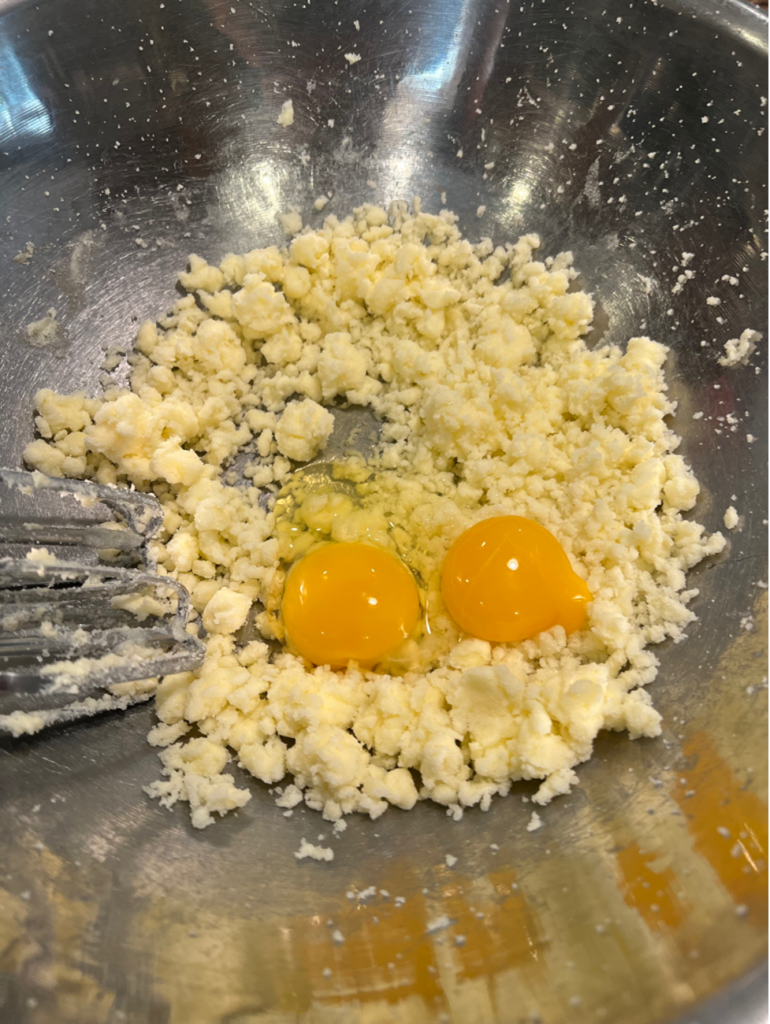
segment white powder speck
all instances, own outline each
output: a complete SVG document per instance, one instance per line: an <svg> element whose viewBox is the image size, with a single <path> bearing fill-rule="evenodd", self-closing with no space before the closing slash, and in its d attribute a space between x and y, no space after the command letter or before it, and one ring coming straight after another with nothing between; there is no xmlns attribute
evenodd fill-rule
<svg viewBox="0 0 770 1024"><path fill-rule="evenodd" d="M452 868L456 865L458 858L450 854L446 854L444 859L447 867Z"/></svg>
<svg viewBox="0 0 770 1024"><path fill-rule="evenodd" d="M358 62L362 59L360 55L353 53L345 53L345 60L351 65L352 65Z"/></svg>

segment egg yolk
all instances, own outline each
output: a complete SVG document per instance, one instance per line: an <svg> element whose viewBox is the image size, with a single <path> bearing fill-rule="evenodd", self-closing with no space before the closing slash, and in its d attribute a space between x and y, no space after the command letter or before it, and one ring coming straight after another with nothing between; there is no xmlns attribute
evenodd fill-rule
<svg viewBox="0 0 770 1024"><path fill-rule="evenodd" d="M593 598L585 582L574 573L567 555L556 538L545 528L527 518L510 515L490 518L478 523L460 535L447 553L442 574L442 594L449 613L462 630L474 637L492 642L520 642L559 624L569 633L579 629L585 624L587 605Z"/></svg>
<svg viewBox="0 0 770 1024"><path fill-rule="evenodd" d="M412 633L420 614L420 603L416 583L409 569L395 556L384 550L365 543L329 543L311 552L296 563L288 573L282 604L283 619L291 643L301 655L313 663L341 669L354 659L362 668L371 668Z"/></svg>

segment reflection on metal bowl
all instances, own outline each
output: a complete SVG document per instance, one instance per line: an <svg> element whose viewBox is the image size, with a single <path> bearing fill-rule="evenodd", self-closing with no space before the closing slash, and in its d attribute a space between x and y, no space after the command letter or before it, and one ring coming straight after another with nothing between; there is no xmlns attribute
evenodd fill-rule
<svg viewBox="0 0 770 1024"><path fill-rule="evenodd" d="M250 1024L254 1022L420 1021L647 1024L762 1020L767 866L764 697L766 362L764 345L748 365L725 369L716 361L726 340L767 323L762 226L766 165L766 16L734 0L589 0L576 6L550 0L421 0L410 7L373 0L365 5L215 0L37 4L5 0L0 6L1 402L0 463L17 464L33 432L32 397L39 387L98 390L104 343L130 345L138 320L159 314L173 301L175 274L191 250L211 258L282 240L276 214L332 192L328 213L346 214L355 204L421 196L426 209L453 208L467 236L506 240L536 230L550 253L571 248L598 310L592 342L623 342L641 330L673 347L668 369L683 446L704 487L696 515L714 530L731 503L743 516L726 557L693 572L698 619L685 643L659 648L663 669L653 689L666 729L656 742L603 735L576 791L545 809L539 831L527 833L529 784L456 824L434 805L350 823L331 864L298 863L292 853L329 827L308 811L284 819L260 783L245 810L195 835L181 806L169 814L143 798L140 787L156 777L156 754L145 742L153 710L144 707L2 746L0 929L0 1018L10 1024ZM48 347L30 347L23 327L55 307L59 326ZM289 130L275 123L285 98L292 97L296 120ZM693 278L676 290L685 252L693 253Z"/></svg>

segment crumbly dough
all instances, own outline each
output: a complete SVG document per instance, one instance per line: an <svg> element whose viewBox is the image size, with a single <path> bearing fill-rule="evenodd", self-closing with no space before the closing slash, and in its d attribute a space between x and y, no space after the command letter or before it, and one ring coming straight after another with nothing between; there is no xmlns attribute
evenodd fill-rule
<svg viewBox="0 0 770 1024"><path fill-rule="evenodd" d="M729 339L724 346L724 355L718 358L719 364L725 367L732 367L746 364L753 353L762 337L761 333L748 329L742 332L739 338Z"/></svg>
<svg viewBox="0 0 770 1024"><path fill-rule="evenodd" d="M723 517L723 521L726 528L730 530L734 530L739 525L740 519L737 511L734 506L729 506L725 512Z"/></svg>
<svg viewBox="0 0 770 1024"><path fill-rule="evenodd" d="M303 400L290 402L280 417L275 432L275 440L280 453L295 461L308 461L324 448L334 425L334 415L310 398Z"/></svg>
<svg viewBox="0 0 770 1024"><path fill-rule="evenodd" d="M26 329L26 336L30 345L37 348L43 348L58 340L60 327L58 322L56 309L50 308L46 316L29 324Z"/></svg>
<svg viewBox="0 0 770 1024"><path fill-rule="evenodd" d="M251 793L224 770L230 757L266 784L279 783L290 773L306 804L334 822L354 810L378 817L390 804L408 810L420 799L434 799L456 817L473 804L485 809L518 778L543 780L533 801L543 805L578 782L574 767L589 758L599 729L627 730L632 738L659 734L661 722L645 687L655 679L658 662L648 644L683 639L695 590L686 589L685 570L724 547L725 540L680 515L694 506L700 488L664 418L673 413L662 371L667 349L644 337L589 351L582 340L592 321L592 298L572 288L571 253L537 260L538 237L528 234L513 245L472 244L460 236L453 214L427 215L416 208L363 206L343 221L330 215L320 230L305 229L283 250L272 247L226 257L215 267L195 255L179 280L188 291L168 316L139 329L130 391L112 389L102 399L37 393L39 439L26 450L26 461L43 471L154 490L165 507L165 530L155 548L160 570L184 583L206 630L207 658L199 671L165 678L158 687L152 743L161 747L164 778L147 789L167 806L186 799L197 827L248 801ZM431 652L382 672L313 668L288 651L274 653L269 609L281 580L280 521L258 498L291 478L292 462L322 450L333 424L330 401L369 406L382 421L381 445L366 468L378 487L361 485L360 508L335 498L306 507L308 528L345 540L380 532L385 542L418 537L422 571L429 576L459 533L485 516L509 513L531 517L554 533L594 595L585 629L567 637L560 626L518 645L493 644L460 636L432 593L440 640ZM248 445L251 488L229 484L228 463ZM258 601L255 618L264 638L241 645L233 635Z"/></svg>
<svg viewBox="0 0 770 1024"><path fill-rule="evenodd" d="M298 860L309 858L318 861L331 861L335 858L333 849L310 843L304 837L301 841L300 848L294 855Z"/></svg>
<svg viewBox="0 0 770 1024"><path fill-rule="evenodd" d="M276 123L283 127L288 127L294 124L294 114L293 101L289 99L283 103Z"/></svg>

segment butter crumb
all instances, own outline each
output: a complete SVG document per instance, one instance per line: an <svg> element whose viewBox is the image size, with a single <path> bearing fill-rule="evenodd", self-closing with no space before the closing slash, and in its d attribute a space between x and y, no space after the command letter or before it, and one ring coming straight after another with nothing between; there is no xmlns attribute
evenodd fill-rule
<svg viewBox="0 0 770 1024"><path fill-rule="evenodd" d="M294 114L293 101L290 98L283 103L278 117L276 123L283 127L288 127L294 124Z"/></svg>
<svg viewBox="0 0 770 1024"><path fill-rule="evenodd" d="M311 859L319 861L331 862L334 858L334 851L330 848L326 848L319 845L314 845L303 838L300 845L300 849L294 853L295 858L299 860L306 859Z"/></svg>
<svg viewBox="0 0 770 1024"><path fill-rule="evenodd" d="M739 516L736 510L732 505L724 513L723 521L726 528L733 531L739 524Z"/></svg>

